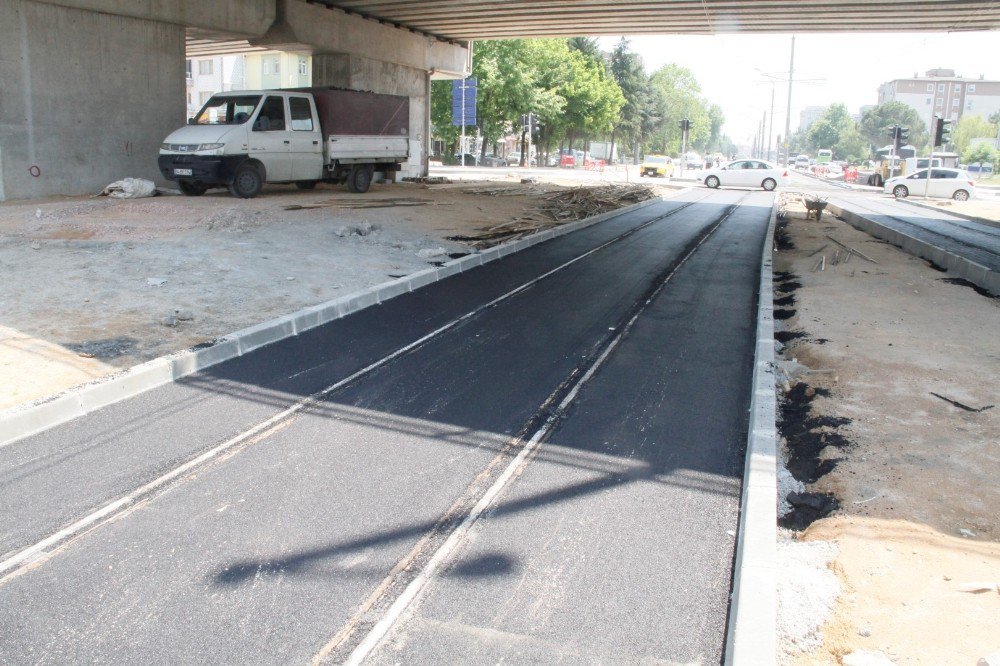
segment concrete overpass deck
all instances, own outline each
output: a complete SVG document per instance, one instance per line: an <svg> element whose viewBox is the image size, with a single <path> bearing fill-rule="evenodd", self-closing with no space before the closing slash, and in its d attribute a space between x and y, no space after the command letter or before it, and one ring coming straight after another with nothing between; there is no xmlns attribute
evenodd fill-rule
<svg viewBox="0 0 1000 666"><path fill-rule="evenodd" d="M450 39L469 40L559 36L681 33L685 34L863 31L882 32L987 30L1000 28L1000 2L952 2L885 0L875 3L862 0L616 0L422 0L321 0L323 4L352 13Z"/></svg>

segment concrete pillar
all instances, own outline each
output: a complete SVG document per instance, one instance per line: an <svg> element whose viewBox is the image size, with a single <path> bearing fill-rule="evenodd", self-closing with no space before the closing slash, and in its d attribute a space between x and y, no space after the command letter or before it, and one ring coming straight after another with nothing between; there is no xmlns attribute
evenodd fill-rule
<svg viewBox="0 0 1000 666"><path fill-rule="evenodd" d="M160 22L112 15L25 0L0 0L0 199L22 199L98 192L107 183L129 176L158 180L156 157L162 138L185 122L184 27Z"/></svg>
<svg viewBox="0 0 1000 666"><path fill-rule="evenodd" d="M312 61L313 86L333 86L373 92L406 96L410 97L410 159L403 167L402 176L419 176L427 174L430 143L429 125L430 121L430 75L427 71L350 54L314 54Z"/></svg>

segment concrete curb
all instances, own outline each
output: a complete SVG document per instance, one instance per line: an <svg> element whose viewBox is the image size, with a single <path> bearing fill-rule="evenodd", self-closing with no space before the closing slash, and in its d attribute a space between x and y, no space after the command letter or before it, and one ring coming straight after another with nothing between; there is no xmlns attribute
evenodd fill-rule
<svg viewBox="0 0 1000 666"><path fill-rule="evenodd" d="M1000 273L994 271L973 261L937 247L929 243L887 227L851 211L845 210L839 206L831 203L828 208L834 215L846 221L852 226L875 237L888 242L911 254L929 260L946 269L951 274L964 279L996 295L1000 295Z"/></svg>
<svg viewBox="0 0 1000 666"><path fill-rule="evenodd" d="M636 204L533 234L517 241L447 262L442 267L423 270L405 277L368 288L218 338L211 346L186 350L155 359L124 371L34 402L0 412L0 446L4 446L114 403L177 380L189 375L361 310L534 245L663 201L669 197L656 197ZM685 188L669 196L676 196L691 189Z"/></svg>
<svg viewBox="0 0 1000 666"><path fill-rule="evenodd" d="M776 664L777 593L776 588L777 488L776 396L775 392L772 252L777 209L776 204L772 211L762 254L758 307L755 361L752 383L752 393L739 526L724 661L725 665L762 664Z"/></svg>
<svg viewBox="0 0 1000 666"><path fill-rule="evenodd" d="M962 219L975 222L993 227L1000 228L1000 222L954 211L949 210L923 202L912 201L908 198L903 199L897 199L897 201L910 205L919 207L924 209L931 210Z"/></svg>

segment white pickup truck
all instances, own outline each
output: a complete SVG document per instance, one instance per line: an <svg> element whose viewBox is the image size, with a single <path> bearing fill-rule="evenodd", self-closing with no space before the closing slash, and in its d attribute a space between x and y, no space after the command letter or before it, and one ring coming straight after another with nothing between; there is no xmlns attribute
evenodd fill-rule
<svg viewBox="0 0 1000 666"><path fill-rule="evenodd" d="M311 189L319 182L346 183L350 192L367 192L377 170L391 177L409 157L409 99L405 97L333 88L300 89L225 92L212 96L188 125L170 133L161 146L157 165L167 180L176 181L184 195L199 196L211 187L227 186L233 195L244 198L256 197L264 183L295 183L300 189Z"/></svg>

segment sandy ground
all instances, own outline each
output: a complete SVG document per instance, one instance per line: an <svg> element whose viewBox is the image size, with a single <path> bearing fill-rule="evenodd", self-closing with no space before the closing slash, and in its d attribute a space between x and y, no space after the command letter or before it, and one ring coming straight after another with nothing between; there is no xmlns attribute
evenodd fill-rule
<svg viewBox="0 0 1000 666"><path fill-rule="evenodd" d="M80 197L0 204L0 410L22 405L119 370L354 291L422 270L471 248L446 237L467 234L507 221L537 217L538 200L531 196L490 196L467 191L482 186L522 187L527 192L555 188L551 184L520 186L518 173L496 170L502 185L472 182L437 185L405 183L375 186L367 195L350 195L343 187L323 186L305 193L292 187L270 186L259 199L239 200L220 190L201 197L164 196L135 200ZM415 198L425 205L351 209L339 207L397 198ZM561 186L578 184L572 174L554 172L551 179ZM327 202L336 206L286 211L285 206Z"/></svg>
<svg viewBox="0 0 1000 666"><path fill-rule="evenodd" d="M809 336L789 342L783 356L807 367L800 380L819 390L811 404L811 415L847 418L840 426L817 428L817 432L838 433L848 440L844 447L826 446L818 461L838 459L834 469L806 487L809 491L834 493L842 506L797 535L802 541L831 541L839 552L830 564L842 587L816 648L782 660L794 664L836 664L853 652L879 653L896 664L975 664L979 658L1000 650L1000 593L963 591L968 583L1000 583L1000 391L996 380L1000 373L1000 301L976 293L973 289L945 282L946 274L827 215L820 223L791 219L787 231L796 248L777 252L774 270L793 272L802 286L795 291L794 316L782 322L786 330L804 332ZM876 260L876 265L853 255L848 263L832 263L837 246L824 237L828 234ZM967 412L933 396L932 391L973 407L998 406L981 412ZM827 259L825 271L812 270L823 254Z"/></svg>

